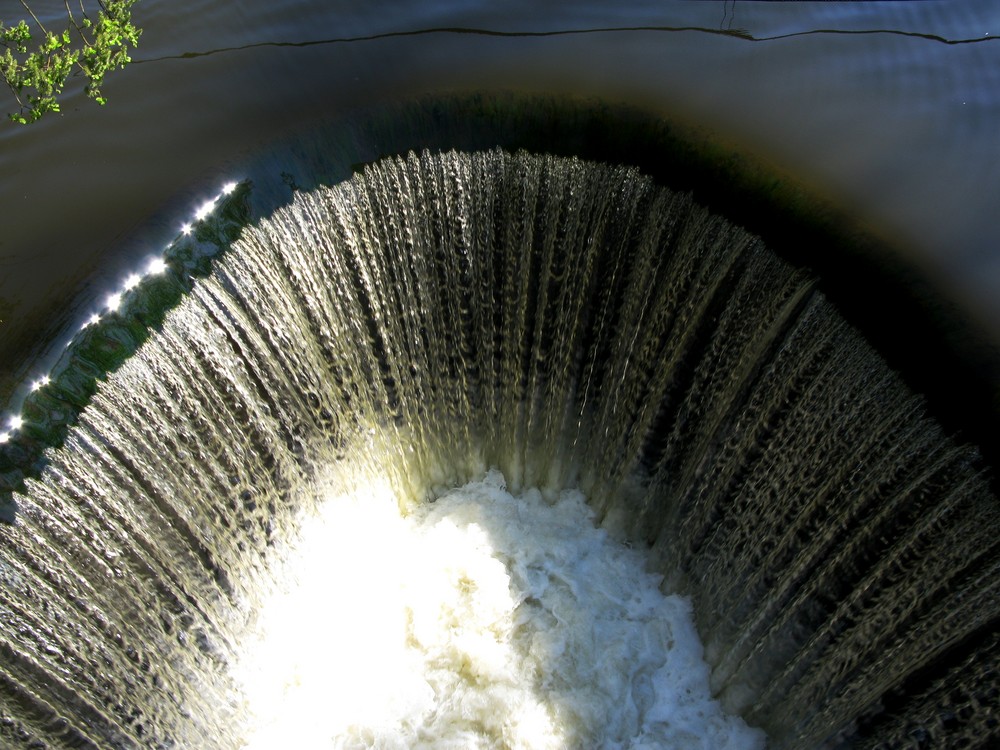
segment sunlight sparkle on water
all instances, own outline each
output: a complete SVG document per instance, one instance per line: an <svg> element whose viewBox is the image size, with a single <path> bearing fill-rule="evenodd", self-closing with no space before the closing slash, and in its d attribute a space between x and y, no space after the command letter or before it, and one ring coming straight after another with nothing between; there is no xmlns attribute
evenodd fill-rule
<svg viewBox="0 0 1000 750"><path fill-rule="evenodd" d="M215 199L211 199L202 204L195 212L195 218L198 222L204 220L215 209Z"/></svg>
<svg viewBox="0 0 1000 750"><path fill-rule="evenodd" d="M149 275L156 275L164 272L167 268L166 262L163 258L159 257L152 260L148 265L146 273Z"/></svg>

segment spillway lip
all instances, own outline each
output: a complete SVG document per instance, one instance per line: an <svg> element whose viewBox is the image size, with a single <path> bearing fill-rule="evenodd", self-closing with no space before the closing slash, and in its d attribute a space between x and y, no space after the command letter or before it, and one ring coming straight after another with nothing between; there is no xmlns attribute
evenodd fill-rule
<svg viewBox="0 0 1000 750"><path fill-rule="evenodd" d="M24 477L38 477L45 465L45 451L59 447L98 388L98 384L119 367L161 325L166 314L181 301L197 279L210 273L213 260L227 249L249 222L248 196L251 188L247 181L225 183L215 198L199 206L162 253L126 280L122 288L109 295L101 311L88 316L44 375L34 380L0 436L0 521L14 523L17 508L11 494L22 489Z"/></svg>
<svg viewBox="0 0 1000 750"><path fill-rule="evenodd" d="M8 412L12 421L0 428L0 520L14 521L13 493L43 468L45 450L58 446L101 380L134 351L189 289L192 279L210 272L211 264L246 227L290 202L295 192L342 182L371 162L415 150L478 150L497 147L633 166L671 189L691 192L697 202L763 238L780 257L818 273L822 290L915 391L927 397L930 410L948 433L979 446L995 478L1000 460L1000 399L996 398L996 383L1000 382L1000 347L988 331L957 308L926 274L906 262L907 252L875 228L863 225L829 199L770 163L681 118L633 106L578 97L501 92L444 92L305 125L286 140L269 146L238 169L242 182L228 184L211 205L198 206L163 255L164 273L147 281L140 293L120 295L110 309L80 330L45 379L24 386Z"/></svg>

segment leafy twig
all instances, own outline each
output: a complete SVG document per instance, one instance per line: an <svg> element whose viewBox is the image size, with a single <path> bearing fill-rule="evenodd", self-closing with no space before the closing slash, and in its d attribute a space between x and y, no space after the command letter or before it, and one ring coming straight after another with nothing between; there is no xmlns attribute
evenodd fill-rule
<svg viewBox="0 0 1000 750"><path fill-rule="evenodd" d="M0 20L0 75L14 96L20 111L8 115L11 120L23 124L34 122L47 112L61 111L57 99L73 69L78 69L88 80L85 89L87 96L103 105L106 101L101 92L104 76L110 70L123 67L130 61L128 50L136 46L141 31L131 23L131 8L139 0L95 0L98 7L96 23L87 13L84 0L79 0L82 19L78 23L68 0L64 0L68 25L65 31L56 34L46 29L25 0L20 1L44 36L33 52L28 47L34 40L29 25L23 19L15 26L7 26ZM74 44L71 29L75 30L79 45Z"/></svg>

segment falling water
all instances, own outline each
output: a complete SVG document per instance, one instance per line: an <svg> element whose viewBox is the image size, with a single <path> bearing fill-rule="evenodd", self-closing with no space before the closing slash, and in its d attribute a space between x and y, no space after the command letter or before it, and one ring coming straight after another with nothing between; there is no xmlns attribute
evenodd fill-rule
<svg viewBox="0 0 1000 750"><path fill-rule="evenodd" d="M45 387L49 423L74 423L60 446L39 459L21 445L4 446L7 481L26 475L15 526L1 526L0 739L13 746L226 747L240 704L232 671L257 608L300 521L328 496L386 484L406 512L496 468L515 494L533 487L552 500L569 487L585 494L597 521L615 538L647 550L665 589L689 595L711 672L710 687L725 709L766 730L774 747L988 741L997 732L1000 515L971 448L954 444L924 411L921 401L824 299L812 275L779 259L752 235L631 170L562 158L491 152L388 159L333 187L317 187L244 231L203 279L174 263L164 283L187 291L160 323L152 293L138 290L136 324L98 348L118 369L86 360ZM92 397L80 381L101 379Z"/></svg>

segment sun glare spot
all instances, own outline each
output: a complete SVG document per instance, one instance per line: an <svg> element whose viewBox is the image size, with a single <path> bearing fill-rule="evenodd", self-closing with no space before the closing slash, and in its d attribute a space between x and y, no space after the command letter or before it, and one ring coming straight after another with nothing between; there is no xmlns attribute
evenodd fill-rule
<svg viewBox="0 0 1000 750"><path fill-rule="evenodd" d="M9 442L10 438L10 434L6 432L2 433L0 433L0 444L3 444Z"/></svg>
<svg viewBox="0 0 1000 750"><path fill-rule="evenodd" d="M47 375L34 382L31 387L31 391L35 392L46 386L50 384L51 380L49 376Z"/></svg>
<svg viewBox="0 0 1000 750"><path fill-rule="evenodd" d="M166 261L162 258L154 258L147 267L147 274L152 275L162 274L167 268Z"/></svg>
<svg viewBox="0 0 1000 750"><path fill-rule="evenodd" d="M190 235L193 230L193 224L189 222L182 225L181 229L181 233L185 235Z"/></svg>
<svg viewBox="0 0 1000 750"><path fill-rule="evenodd" d="M106 305L109 310L113 312L118 310L122 302L122 293L116 293L108 296L106 300Z"/></svg>
<svg viewBox="0 0 1000 750"><path fill-rule="evenodd" d="M100 314L95 313L85 322L82 328L86 328L90 326L95 325L100 322L101 317Z"/></svg>
<svg viewBox="0 0 1000 750"><path fill-rule="evenodd" d="M18 430L23 426L23 419L19 416L15 416L10 418L9 423L9 430L13 431Z"/></svg>
<svg viewBox="0 0 1000 750"><path fill-rule="evenodd" d="M127 291L131 290L135 288L140 284L141 280L141 276L135 273L133 273L125 280L124 285L124 290Z"/></svg>
<svg viewBox="0 0 1000 750"><path fill-rule="evenodd" d="M203 220L215 209L215 199L207 201L199 207L195 213L195 218L198 222Z"/></svg>
<svg viewBox="0 0 1000 750"><path fill-rule="evenodd" d="M235 191L239 183L232 181L225 184L222 188L222 195L228 195Z"/></svg>

